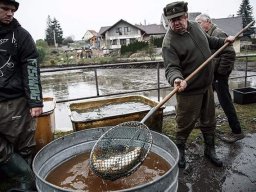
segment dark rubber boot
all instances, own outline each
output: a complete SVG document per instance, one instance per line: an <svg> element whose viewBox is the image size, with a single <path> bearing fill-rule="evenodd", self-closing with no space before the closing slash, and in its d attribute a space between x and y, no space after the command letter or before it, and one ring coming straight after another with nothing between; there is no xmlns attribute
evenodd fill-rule
<svg viewBox="0 0 256 192"><path fill-rule="evenodd" d="M13 177L17 178L18 184L19 185L12 188L14 189L10 189L7 191L31 191L36 190L35 185L35 179L34 174L32 170L25 160L19 155L15 153L13 153L6 161L6 162L0 164L0 170L4 172L8 177Z"/></svg>
<svg viewBox="0 0 256 192"><path fill-rule="evenodd" d="M179 152L179 160L178 164L179 168L185 168L186 167L185 152L185 144L177 144L177 145Z"/></svg>
<svg viewBox="0 0 256 192"><path fill-rule="evenodd" d="M205 157L209 159L214 165L218 167L222 167L223 166L223 162L217 157L215 149L215 138L214 134L208 134L204 133L203 135L205 144L205 148L204 153Z"/></svg>

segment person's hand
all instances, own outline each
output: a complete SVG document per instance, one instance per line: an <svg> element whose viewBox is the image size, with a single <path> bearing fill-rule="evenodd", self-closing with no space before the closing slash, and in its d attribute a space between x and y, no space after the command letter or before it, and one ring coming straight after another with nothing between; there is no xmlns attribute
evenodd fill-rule
<svg viewBox="0 0 256 192"><path fill-rule="evenodd" d="M233 43L235 41L235 37L233 36L229 36L225 39L225 43L230 42L228 43Z"/></svg>
<svg viewBox="0 0 256 192"><path fill-rule="evenodd" d="M176 80L175 78L174 84L174 88L177 88L178 86L178 92L180 92L184 91L187 86L187 82L184 80L177 78Z"/></svg>
<svg viewBox="0 0 256 192"><path fill-rule="evenodd" d="M32 117L37 117L43 112L43 108L41 107L37 107L35 108L31 108L30 111Z"/></svg>

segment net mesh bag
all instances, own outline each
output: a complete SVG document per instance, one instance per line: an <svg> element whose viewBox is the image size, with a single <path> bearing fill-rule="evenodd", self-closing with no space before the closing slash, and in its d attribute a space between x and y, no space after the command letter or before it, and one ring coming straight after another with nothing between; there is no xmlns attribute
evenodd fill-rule
<svg viewBox="0 0 256 192"><path fill-rule="evenodd" d="M130 174L136 170L144 160L149 152L152 145L152 136L150 131L146 125L139 122L133 121L123 123L112 128L102 135L95 144L91 152L90 159L90 164L91 168L95 174L105 179L110 180L115 180L121 177L126 176Z"/></svg>

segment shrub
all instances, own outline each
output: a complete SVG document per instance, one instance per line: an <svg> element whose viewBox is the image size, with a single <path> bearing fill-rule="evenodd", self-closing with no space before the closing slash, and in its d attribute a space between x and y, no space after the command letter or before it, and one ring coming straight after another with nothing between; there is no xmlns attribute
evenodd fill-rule
<svg viewBox="0 0 256 192"><path fill-rule="evenodd" d="M50 60L50 64L53 65L55 64L55 60L51 59L53 60Z"/></svg>
<svg viewBox="0 0 256 192"><path fill-rule="evenodd" d="M128 45L122 45L121 48L121 55L123 55L129 52L132 53L134 53L147 47L148 45L148 43L146 42L142 42L136 41L132 43L131 43Z"/></svg>
<svg viewBox="0 0 256 192"><path fill-rule="evenodd" d="M46 51L45 48L41 47L37 47L38 55L39 53L38 63L41 64L44 60L46 55Z"/></svg>
<svg viewBox="0 0 256 192"><path fill-rule="evenodd" d="M51 51L51 54L58 54L58 50L55 49Z"/></svg>
<svg viewBox="0 0 256 192"><path fill-rule="evenodd" d="M251 41L252 39L252 44L256 44L256 38L252 38Z"/></svg>
<svg viewBox="0 0 256 192"><path fill-rule="evenodd" d="M49 47L48 46L47 42L42 39L40 39L36 41L36 45L37 47L41 47L45 49Z"/></svg>
<svg viewBox="0 0 256 192"><path fill-rule="evenodd" d="M162 38L152 38L153 44L155 46L158 48L161 48L162 46L163 38L165 37L160 37Z"/></svg>

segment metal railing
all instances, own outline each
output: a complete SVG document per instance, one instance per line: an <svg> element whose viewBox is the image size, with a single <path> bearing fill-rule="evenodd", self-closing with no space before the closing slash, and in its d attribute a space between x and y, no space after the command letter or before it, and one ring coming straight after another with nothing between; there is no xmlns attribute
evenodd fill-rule
<svg viewBox="0 0 256 192"><path fill-rule="evenodd" d="M90 69L94 71L96 94L95 96L84 97L71 99L57 100L56 103L61 103L80 100L95 98L119 95L128 94L140 92L151 91L157 90L158 100L159 102L160 100L161 95L160 94L160 90L170 88L170 86L160 86L160 68L163 67L163 61L150 61L146 62L135 62L129 63L107 64L98 64L78 66L72 67L50 68L45 69L41 69L40 73L51 72L66 71L73 70L77 70ZM117 68L132 68L140 68L144 67L151 68L156 68L157 72L157 86L156 88L144 89L129 91L110 94L106 94L100 95L99 90L98 76L97 71L98 69ZM247 85L247 78L250 77L256 76L256 74L254 75L248 75L248 58L252 57L256 57L256 54L252 54L248 55L240 55L236 57L239 58L245 58L245 74L242 76L229 78L231 79L244 78L245 80L245 88Z"/></svg>
<svg viewBox="0 0 256 192"><path fill-rule="evenodd" d="M230 77L230 79L233 79L244 78L244 84L245 82L244 86L247 87L247 81L248 77L252 77L256 76L256 75L248 75L248 58L252 58L255 57L256 59L256 54L245 54L247 55L242 55L236 56L236 59L243 58L245 58L245 71L244 69L245 74L243 76L235 77Z"/></svg>

